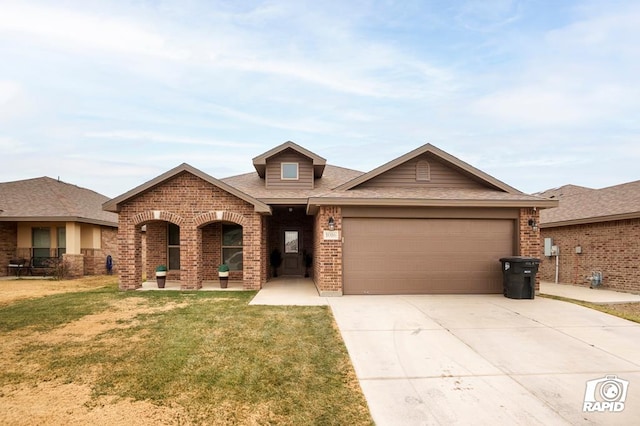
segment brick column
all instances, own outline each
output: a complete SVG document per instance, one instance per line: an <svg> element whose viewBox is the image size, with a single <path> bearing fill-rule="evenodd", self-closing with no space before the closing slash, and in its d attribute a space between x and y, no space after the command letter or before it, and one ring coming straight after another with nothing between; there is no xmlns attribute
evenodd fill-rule
<svg viewBox="0 0 640 426"><path fill-rule="evenodd" d="M342 270L342 239L336 240L324 240L323 231L329 230L328 223L329 218L333 217L335 224L335 230L340 231L340 237L342 237L342 223L341 208L332 206L320 207L315 219L314 230L314 247L315 257L313 266L314 272L314 280L321 296L341 296L343 293Z"/></svg>
<svg viewBox="0 0 640 426"><path fill-rule="evenodd" d="M202 269L200 260L202 252L202 230L196 227L192 222L188 224L183 224L180 228L180 281L182 290L193 290L202 288Z"/></svg>
<svg viewBox="0 0 640 426"><path fill-rule="evenodd" d="M80 254L72 254L64 253L62 259L64 266L65 276L59 278L76 278L80 277L84 275L84 255Z"/></svg>
<svg viewBox="0 0 640 426"><path fill-rule="evenodd" d="M264 252L263 245L263 220L261 215L254 213L247 219L243 229L243 289L257 290L261 288L264 282L264 269L263 264L268 261L266 256L263 257Z"/></svg>
<svg viewBox="0 0 640 426"><path fill-rule="evenodd" d="M122 290L134 290L142 286L142 272L141 249L141 231L139 226L136 226L125 220L120 220L118 234L118 255L121 267L119 271L119 288ZM120 215L121 219L124 216Z"/></svg>
<svg viewBox="0 0 640 426"><path fill-rule="evenodd" d="M530 257L541 258L542 254L541 249L541 238L539 226L540 221L539 214L539 210L531 208L521 208L519 215L519 240L520 256L525 256ZM535 290L539 292L540 274L539 272L536 276ZM529 225L530 220L535 221L535 228Z"/></svg>

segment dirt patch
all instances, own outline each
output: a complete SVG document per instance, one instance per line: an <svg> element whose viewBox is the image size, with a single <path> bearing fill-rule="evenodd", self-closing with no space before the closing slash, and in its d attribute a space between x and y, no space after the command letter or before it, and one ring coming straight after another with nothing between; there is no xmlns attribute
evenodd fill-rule
<svg viewBox="0 0 640 426"><path fill-rule="evenodd" d="M107 286L108 285L117 282L117 277L111 276L94 276L76 280L31 279L6 279L0 280L0 305L8 304L18 300L42 297L47 295L71 292L86 291Z"/></svg>
<svg viewBox="0 0 640 426"><path fill-rule="evenodd" d="M33 387L22 386L13 388L9 385L0 389L0 424L13 425L17 426L55 424L78 425L99 424L110 425L191 424L186 414L180 406L158 406L146 401L135 401L128 399L119 399L112 397L102 397L95 399L91 397L91 389L85 385L45 382Z"/></svg>

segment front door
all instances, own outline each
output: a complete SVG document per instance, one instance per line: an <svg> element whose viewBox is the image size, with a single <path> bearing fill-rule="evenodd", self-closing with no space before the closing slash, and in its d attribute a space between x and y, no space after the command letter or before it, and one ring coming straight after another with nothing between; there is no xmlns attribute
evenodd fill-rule
<svg viewBox="0 0 640 426"><path fill-rule="evenodd" d="M299 230L284 230L284 245L283 268L282 275L303 275L302 262L302 246L301 248L302 241Z"/></svg>

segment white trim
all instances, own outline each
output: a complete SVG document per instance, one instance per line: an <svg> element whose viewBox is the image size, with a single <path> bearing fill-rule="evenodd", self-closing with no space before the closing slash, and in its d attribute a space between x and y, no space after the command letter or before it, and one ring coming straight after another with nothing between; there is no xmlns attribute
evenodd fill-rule
<svg viewBox="0 0 640 426"><path fill-rule="evenodd" d="M281 165L281 180L299 180L299 163L289 162L282 162ZM284 171L285 165L295 165L296 169L296 177L294 178L289 177L289 178L284 177Z"/></svg>

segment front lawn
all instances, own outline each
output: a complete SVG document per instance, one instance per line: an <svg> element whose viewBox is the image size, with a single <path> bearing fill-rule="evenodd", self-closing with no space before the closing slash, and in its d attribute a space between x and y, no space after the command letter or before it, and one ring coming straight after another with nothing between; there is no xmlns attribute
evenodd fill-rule
<svg viewBox="0 0 640 426"><path fill-rule="evenodd" d="M0 424L57 424L61 423L148 424L322 424L348 425L373 424L345 348L327 307L295 307L247 306L255 292L120 292L112 282L108 287L89 291L67 293L17 301L0 306L0 415Z"/></svg>

